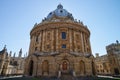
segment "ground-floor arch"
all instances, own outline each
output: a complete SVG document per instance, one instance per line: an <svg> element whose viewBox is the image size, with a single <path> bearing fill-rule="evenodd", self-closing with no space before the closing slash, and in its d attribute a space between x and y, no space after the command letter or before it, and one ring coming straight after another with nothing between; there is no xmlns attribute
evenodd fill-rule
<svg viewBox="0 0 120 80"><path fill-rule="evenodd" d="M114 71L115 75L119 75L119 71L118 68L114 68Z"/></svg>
<svg viewBox="0 0 120 80"><path fill-rule="evenodd" d="M66 54L64 55L66 56L62 56L65 54L62 54L58 56L54 55L56 56L52 56L44 57L38 56L37 58L33 56L32 58L30 57L27 61L25 68L25 74L28 76L53 76L64 75L68 74L66 75L78 76L82 76L93 75L92 72L92 68L94 64L92 65L91 66L92 62L89 58L84 57L84 58L80 56L80 57L75 56L77 57L72 56L74 55Z"/></svg>
<svg viewBox="0 0 120 80"><path fill-rule="evenodd" d="M61 69L62 73L68 73L70 69L70 64L68 60L61 60L60 67L60 71Z"/></svg>
<svg viewBox="0 0 120 80"><path fill-rule="evenodd" d="M32 59L29 63L29 74L31 77L33 73L33 69L34 63Z"/></svg>
<svg viewBox="0 0 120 80"><path fill-rule="evenodd" d="M85 73L85 65L84 61L81 60L79 63L80 69L80 75L84 75Z"/></svg>
<svg viewBox="0 0 120 80"><path fill-rule="evenodd" d="M48 75L49 71L49 64L48 60L44 60L42 63L42 74L44 75Z"/></svg>
<svg viewBox="0 0 120 80"><path fill-rule="evenodd" d="M95 75L96 74L95 71L95 65L93 61L92 62L92 74Z"/></svg>

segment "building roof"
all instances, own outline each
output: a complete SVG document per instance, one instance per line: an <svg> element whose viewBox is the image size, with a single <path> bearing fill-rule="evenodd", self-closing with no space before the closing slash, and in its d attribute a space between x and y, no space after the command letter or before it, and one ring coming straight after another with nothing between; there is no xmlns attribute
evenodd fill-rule
<svg viewBox="0 0 120 80"><path fill-rule="evenodd" d="M60 4L56 7L58 8L48 14L47 18L45 19L50 20L55 17L60 18L68 18L72 20L73 20L73 17L71 13L70 13L65 9L62 8L64 7Z"/></svg>

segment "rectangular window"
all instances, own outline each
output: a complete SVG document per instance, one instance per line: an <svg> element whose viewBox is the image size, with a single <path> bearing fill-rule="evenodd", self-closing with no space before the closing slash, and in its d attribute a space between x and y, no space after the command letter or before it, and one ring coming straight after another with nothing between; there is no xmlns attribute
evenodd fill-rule
<svg viewBox="0 0 120 80"><path fill-rule="evenodd" d="M62 39L66 39L66 32L62 32Z"/></svg>
<svg viewBox="0 0 120 80"><path fill-rule="evenodd" d="M63 43L62 48L66 48L66 45L64 44Z"/></svg>

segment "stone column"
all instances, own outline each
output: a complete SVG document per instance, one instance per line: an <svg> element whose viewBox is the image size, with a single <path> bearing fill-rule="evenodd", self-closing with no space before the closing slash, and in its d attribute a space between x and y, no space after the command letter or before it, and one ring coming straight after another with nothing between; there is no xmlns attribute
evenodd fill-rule
<svg viewBox="0 0 120 80"><path fill-rule="evenodd" d="M47 40L47 30L44 30L45 35L44 36L44 51L48 50L47 49L46 45L47 43L46 44Z"/></svg>
<svg viewBox="0 0 120 80"><path fill-rule="evenodd" d="M83 37L83 33L81 31L81 38L82 50L83 54L84 52L84 44L83 39L84 41Z"/></svg>
<svg viewBox="0 0 120 80"><path fill-rule="evenodd" d="M83 41L84 45L83 43L84 47L84 51L86 54L86 40L84 32L83 35Z"/></svg>
<svg viewBox="0 0 120 80"><path fill-rule="evenodd" d="M79 63L77 62L75 63L74 64L74 71L76 74L77 77L79 74Z"/></svg>
<svg viewBox="0 0 120 80"><path fill-rule="evenodd" d="M77 40L76 36L75 32L76 33L74 30L74 51L77 52L77 47L76 40L77 42L76 38Z"/></svg>
<svg viewBox="0 0 120 80"><path fill-rule="evenodd" d="M87 49L86 46L87 48L86 37L85 38L86 34L84 33L84 44L85 54L87 51Z"/></svg>
<svg viewBox="0 0 120 80"><path fill-rule="evenodd" d="M43 41L43 30L41 30L41 38L40 47L40 51L42 51L42 47L43 43L42 45Z"/></svg>
<svg viewBox="0 0 120 80"><path fill-rule="evenodd" d="M91 62L87 60L85 64L86 66L85 65L86 75L91 75L92 73L92 71Z"/></svg>
<svg viewBox="0 0 120 80"><path fill-rule="evenodd" d="M31 43L32 48L31 46L30 50L31 48L31 54L34 53L35 49L35 37L34 35Z"/></svg>
<svg viewBox="0 0 120 80"><path fill-rule="evenodd" d="M70 28L69 31L69 45L70 51L74 51L72 49L72 32Z"/></svg>
<svg viewBox="0 0 120 80"><path fill-rule="evenodd" d="M41 47L42 41L42 31L40 31L39 38L39 51L41 51Z"/></svg>
<svg viewBox="0 0 120 80"><path fill-rule="evenodd" d="M91 49L90 38L88 38L88 42L89 48L89 52L92 53Z"/></svg>
<svg viewBox="0 0 120 80"><path fill-rule="evenodd" d="M37 65L37 63L38 62L34 61L33 72L32 76L36 76L37 71L37 67L36 69Z"/></svg>
<svg viewBox="0 0 120 80"><path fill-rule="evenodd" d="M38 46L38 51L40 51L40 47L39 49L40 45L40 33L38 33L36 37L37 38L38 36L38 42L36 42L37 48Z"/></svg>
<svg viewBox="0 0 120 80"><path fill-rule="evenodd" d="M59 37L59 33L57 28L56 31L56 49L57 53L59 49L59 43L58 41Z"/></svg>
<svg viewBox="0 0 120 80"><path fill-rule="evenodd" d="M45 39L45 31L43 31L42 38L42 51L44 51L44 49L45 43L44 45Z"/></svg>
<svg viewBox="0 0 120 80"><path fill-rule="evenodd" d="M75 51L75 47L74 42L75 38L74 40L74 32L72 28L72 36L71 34L72 38L72 50Z"/></svg>
<svg viewBox="0 0 120 80"><path fill-rule="evenodd" d="M54 51L56 51L56 29L54 29L53 37L54 37L53 45L54 47Z"/></svg>
<svg viewBox="0 0 120 80"><path fill-rule="evenodd" d="M53 53L54 47L54 30L55 29L51 30L51 44L50 42L51 46L51 50Z"/></svg>
<svg viewBox="0 0 120 80"><path fill-rule="evenodd" d="M42 76L42 63L39 59L38 64L38 71L37 75L40 76Z"/></svg>

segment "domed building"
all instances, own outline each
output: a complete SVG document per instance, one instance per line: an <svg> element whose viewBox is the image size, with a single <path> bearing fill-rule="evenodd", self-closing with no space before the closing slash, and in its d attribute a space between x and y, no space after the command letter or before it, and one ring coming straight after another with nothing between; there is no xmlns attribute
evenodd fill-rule
<svg viewBox="0 0 120 80"><path fill-rule="evenodd" d="M25 75L32 76L59 76L65 74L70 74L74 76L82 76L93 75L95 74L94 59L94 58L91 51L90 38L90 32L88 28L80 21L77 21L77 20L73 18L72 14L70 13L65 9L63 7L60 3L55 10L49 13L47 17L42 20L42 22L38 24L36 23L30 33L30 41L29 54L26 60L25 69Z"/></svg>

